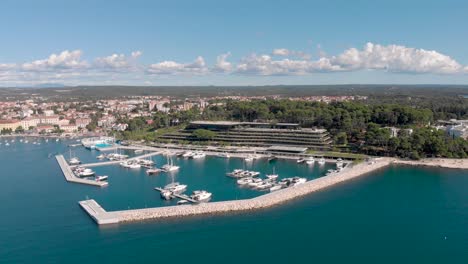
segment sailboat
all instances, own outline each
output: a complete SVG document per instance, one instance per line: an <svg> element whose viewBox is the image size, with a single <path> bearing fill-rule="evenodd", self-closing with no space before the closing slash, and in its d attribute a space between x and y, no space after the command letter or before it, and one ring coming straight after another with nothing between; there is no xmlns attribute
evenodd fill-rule
<svg viewBox="0 0 468 264"><path fill-rule="evenodd" d="M279 176L279 175L275 173L275 167L273 167L273 173L271 174L267 174L266 176L268 180L276 180Z"/></svg>
<svg viewBox="0 0 468 264"><path fill-rule="evenodd" d="M81 161L76 157L72 157L71 148L70 150L70 155L69 164L72 165L77 165L81 163Z"/></svg>
<svg viewBox="0 0 468 264"><path fill-rule="evenodd" d="M168 163L162 166L161 169L162 171L167 172L175 171L179 169L180 168L179 166L175 166L173 163L173 162L172 158L167 157Z"/></svg>

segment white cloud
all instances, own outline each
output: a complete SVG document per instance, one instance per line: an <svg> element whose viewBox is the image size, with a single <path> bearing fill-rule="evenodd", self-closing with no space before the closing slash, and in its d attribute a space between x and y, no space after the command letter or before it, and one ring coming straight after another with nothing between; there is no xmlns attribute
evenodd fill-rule
<svg viewBox="0 0 468 264"><path fill-rule="evenodd" d="M392 72L425 73L451 74L460 72L463 66L449 56L433 51L404 47L406 46L392 45L384 46L371 43L367 43L361 51L352 47L336 57L331 58L333 63L349 70L373 69L380 70L387 70Z"/></svg>
<svg viewBox="0 0 468 264"><path fill-rule="evenodd" d="M215 66L213 68L214 71L217 72L230 72L232 69L232 63L228 62L227 59L231 54L229 51L228 53L222 54L218 56L217 57Z"/></svg>
<svg viewBox="0 0 468 264"><path fill-rule="evenodd" d="M338 71L342 70L339 66L331 64L330 59L324 58L315 61L305 60L293 60L289 59L273 60L271 56L267 55L262 55L258 56L254 54L253 55L243 58L237 67L237 72L244 74L273 75L303 75L315 72Z"/></svg>
<svg viewBox="0 0 468 264"><path fill-rule="evenodd" d="M135 59L139 57L143 54L141 51L134 51L131 53L131 57Z"/></svg>
<svg viewBox="0 0 468 264"><path fill-rule="evenodd" d="M113 54L109 56L105 57L99 57L95 59L94 65L98 68L100 68L112 70L119 70L133 68L131 67L136 67L136 59L142 55L143 54L139 51L136 51L132 52L130 57L125 56L127 55L121 54Z"/></svg>
<svg viewBox="0 0 468 264"><path fill-rule="evenodd" d="M12 70L18 66L16 64L0 63L0 71L7 71Z"/></svg>
<svg viewBox="0 0 468 264"><path fill-rule="evenodd" d="M165 61L158 63L149 65L146 71L150 74L161 75L169 75L185 73L194 74L203 74L208 72L205 62L202 56L198 56L193 63L179 63L172 61Z"/></svg>
<svg viewBox="0 0 468 264"><path fill-rule="evenodd" d="M86 68L89 66L87 62L81 59L82 54L81 50L77 50L71 51L66 50L58 54L54 54L50 55L47 59L32 61L34 62L24 63L21 68L26 71L55 71L53 70L61 71L59 70L82 69Z"/></svg>
<svg viewBox="0 0 468 264"><path fill-rule="evenodd" d="M309 60L311 58L310 54L308 54L302 51L289 50L284 48L278 48L280 49L275 49L272 51L272 55L275 56L277 56L288 57L288 56L300 58L305 60Z"/></svg>

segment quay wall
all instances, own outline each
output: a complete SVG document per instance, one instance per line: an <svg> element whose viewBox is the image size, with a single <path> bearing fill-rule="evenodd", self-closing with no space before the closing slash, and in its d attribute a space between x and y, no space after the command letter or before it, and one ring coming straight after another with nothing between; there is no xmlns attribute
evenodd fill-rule
<svg viewBox="0 0 468 264"><path fill-rule="evenodd" d="M209 214L215 214L242 211L254 210L273 206L308 194L325 188L358 177L387 166L394 160L387 158L380 158L371 163L361 163L346 169L341 172L309 181L304 184L294 187L287 188L250 199L230 201L203 203L195 205L183 205L153 208L128 210L108 212L118 216L120 222L127 222L174 217L178 217Z"/></svg>

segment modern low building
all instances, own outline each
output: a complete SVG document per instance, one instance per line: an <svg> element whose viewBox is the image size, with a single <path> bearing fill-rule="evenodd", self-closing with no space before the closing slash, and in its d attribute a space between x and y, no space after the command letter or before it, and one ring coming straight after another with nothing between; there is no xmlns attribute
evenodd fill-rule
<svg viewBox="0 0 468 264"><path fill-rule="evenodd" d="M298 145L304 147L325 150L330 148L331 140L328 132L324 129L301 128L299 124L291 123L235 122L229 121L193 121L186 128L175 133L171 133L161 136L165 139L175 141L195 141L198 139L192 135L193 131L200 129L204 129L216 132L216 136L211 140L217 142L222 142L234 145L267 146L280 145Z"/></svg>

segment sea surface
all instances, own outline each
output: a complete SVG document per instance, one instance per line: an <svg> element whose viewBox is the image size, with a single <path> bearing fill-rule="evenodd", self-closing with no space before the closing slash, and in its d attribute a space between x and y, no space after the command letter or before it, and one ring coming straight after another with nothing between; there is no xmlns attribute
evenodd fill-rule
<svg viewBox="0 0 468 264"><path fill-rule="evenodd" d="M0 145L0 198L2 212L0 218L0 263L244 263L468 263L468 173L462 170L393 166L364 177L347 182L273 208L258 211L218 216L206 216L144 222L98 227L76 202L88 198L96 199L106 210L117 210L171 205L175 202L163 202L154 188L175 181L188 184L188 191L205 189L213 193L213 201L249 198L263 193L237 187L234 180L225 176L226 172L236 168L246 168L271 174L273 169L283 177L302 176L312 179L323 175L333 164L312 167L297 164L293 161L278 160L273 162L262 161L246 164L240 159L224 159L212 157L194 161L174 158L174 162L182 167L180 172L170 175L147 176L143 170L126 170L117 165L93 168L100 174L109 175L109 187L100 188L66 182L54 157L57 153L68 156L70 141L40 141L41 145L19 143L18 139L9 146ZM84 162L95 162L99 152L77 147L72 150ZM160 166L166 162L166 156L155 156L154 160Z"/></svg>

